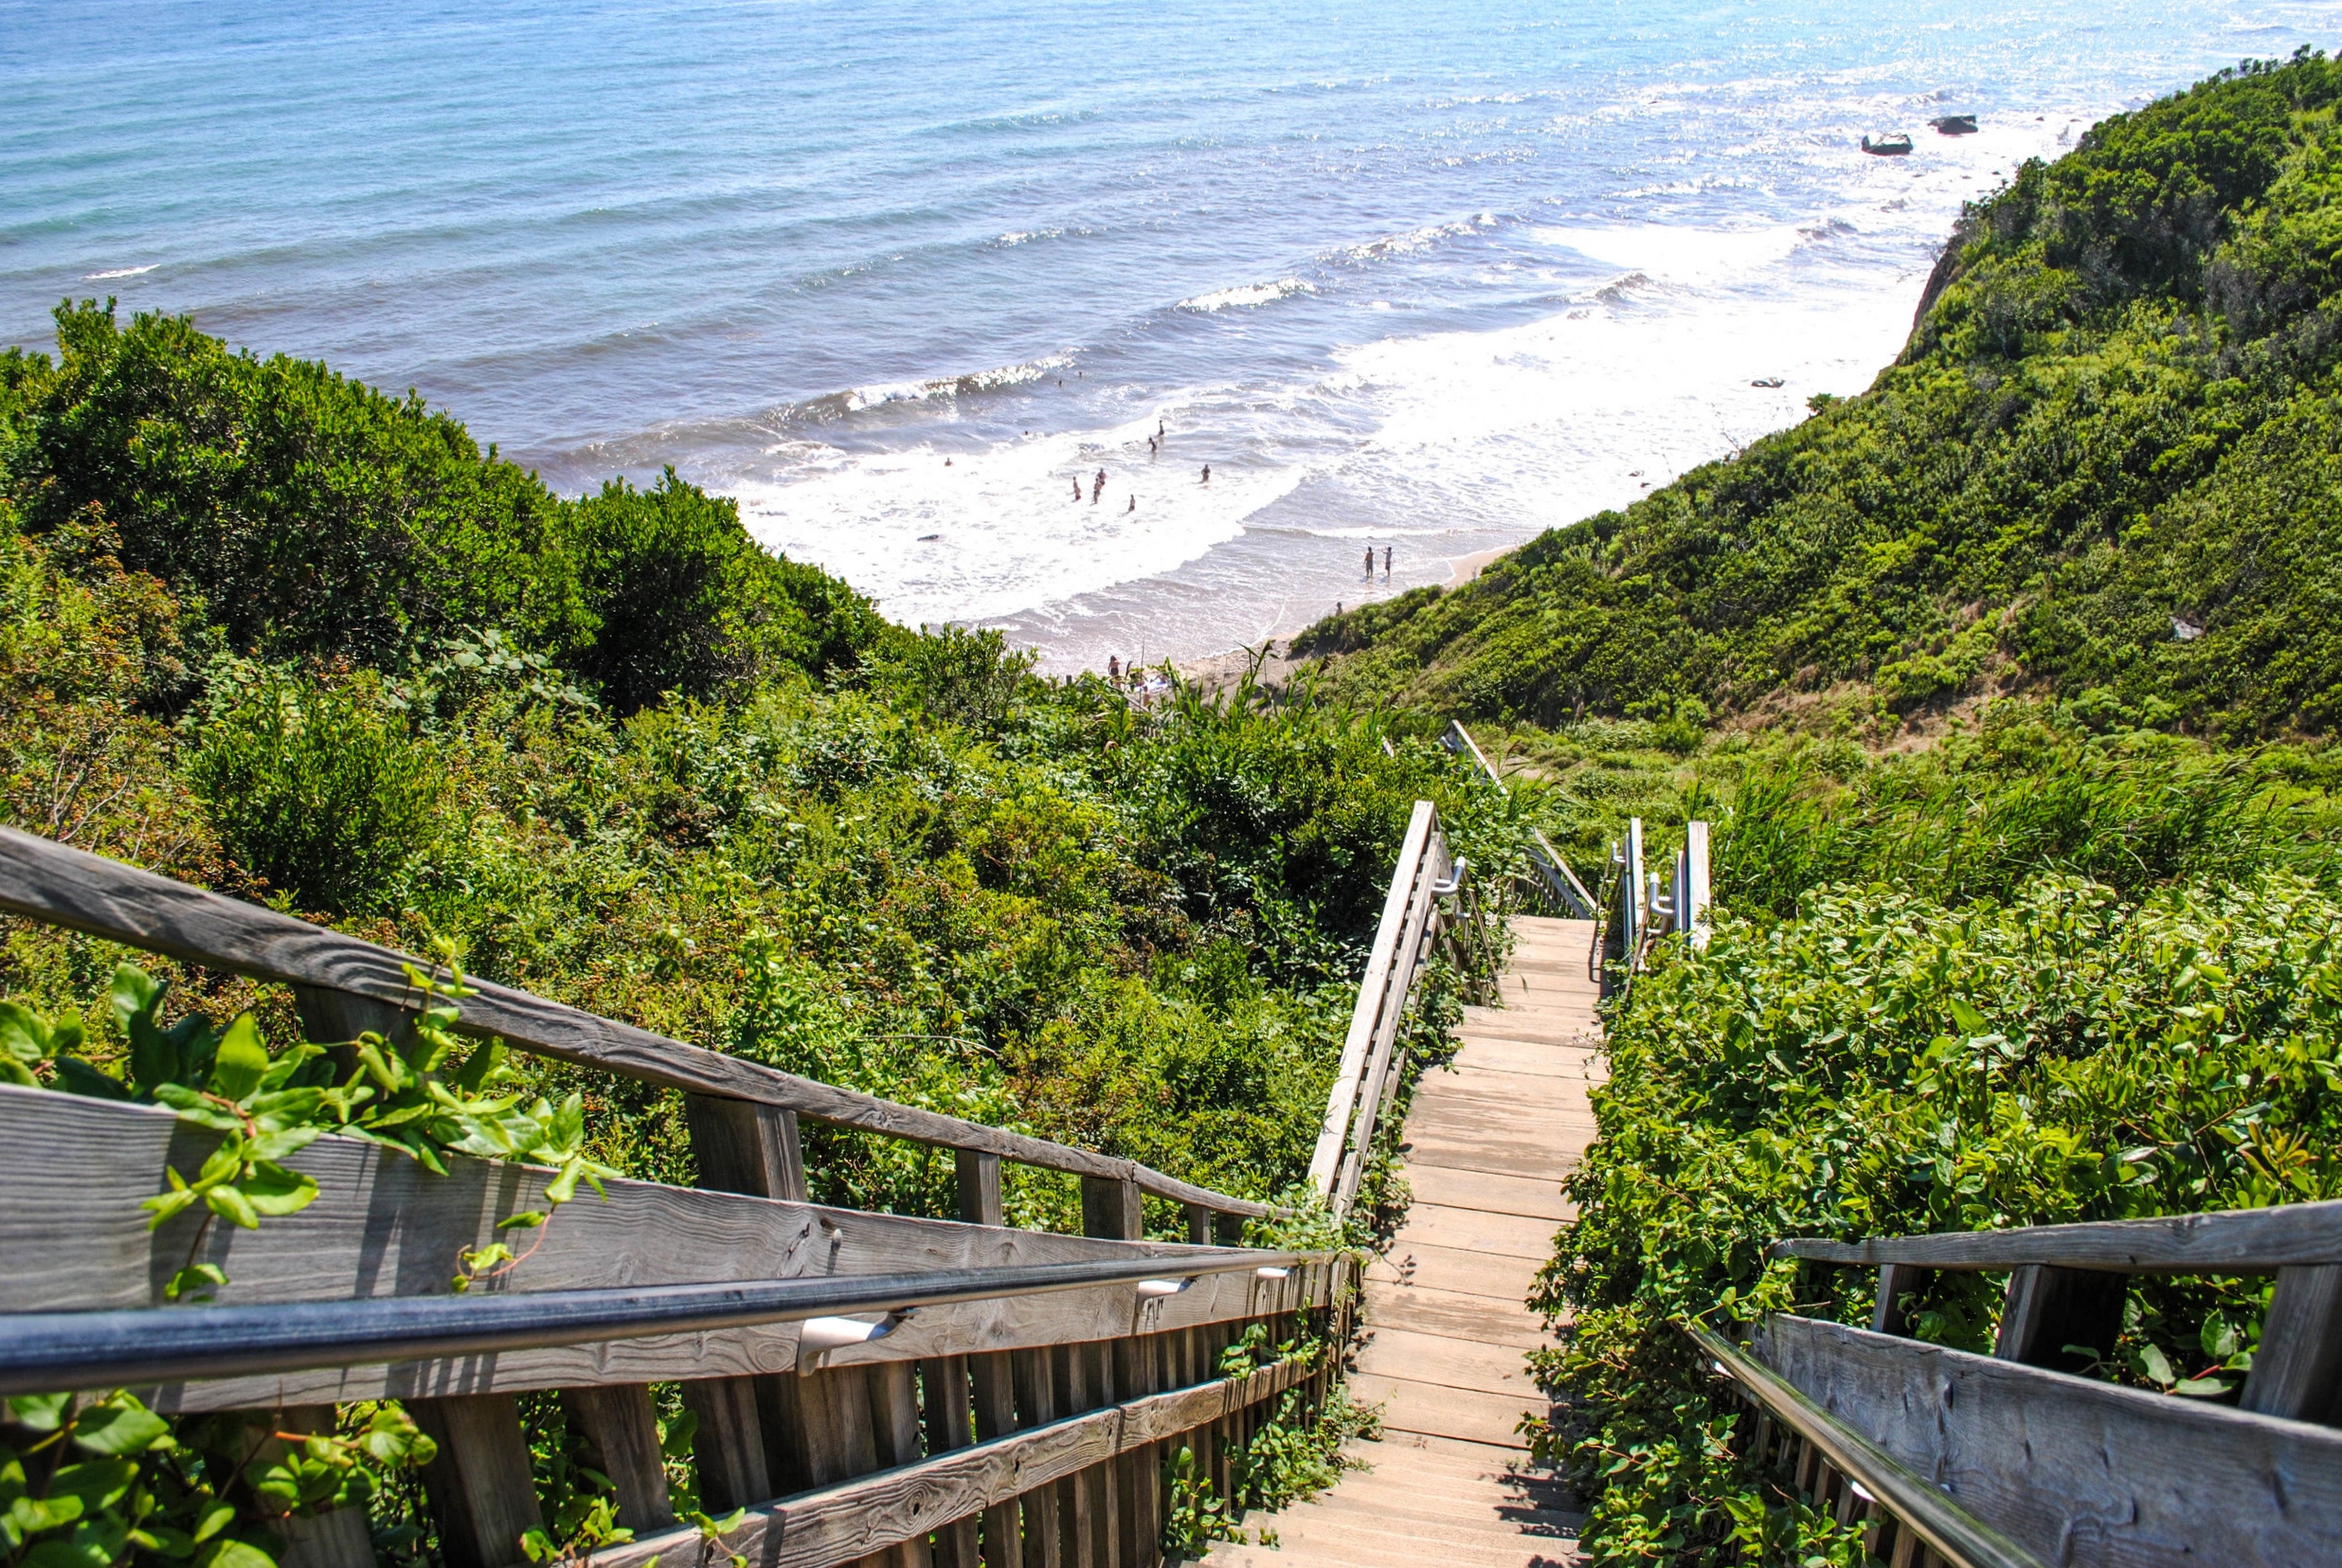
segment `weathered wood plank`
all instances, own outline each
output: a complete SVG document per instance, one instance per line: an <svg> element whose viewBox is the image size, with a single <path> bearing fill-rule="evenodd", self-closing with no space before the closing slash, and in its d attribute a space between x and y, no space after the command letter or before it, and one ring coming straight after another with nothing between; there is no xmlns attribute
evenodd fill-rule
<svg viewBox="0 0 2342 1568"><path fill-rule="evenodd" d="M513 1398L507 1394L410 1401L408 1413L438 1447L437 1456L422 1471L428 1505L438 1531L441 1556L452 1568L501 1568L525 1561L520 1538L543 1523L529 1454Z"/></svg>
<svg viewBox="0 0 2342 1568"><path fill-rule="evenodd" d="M2029 1264L2010 1271L1993 1354L2001 1360L2078 1373L2111 1354L2121 1328L2125 1283L2121 1275Z"/></svg>
<svg viewBox="0 0 2342 1568"><path fill-rule="evenodd" d="M1823 1408L2042 1559L2081 1568L2171 1568L2214 1562L2251 1568L2330 1560L2342 1533L2342 1432L2094 1381L1833 1324L1776 1315L1757 1334L1757 1357Z"/></svg>
<svg viewBox="0 0 2342 1568"><path fill-rule="evenodd" d="M1409 904L1435 820L1435 808L1429 801L1416 802L1403 839L1342 1050L1309 1170L1309 1180L1322 1193L1332 1194L1378 1022L1385 1006L1393 964L1397 959Z"/></svg>
<svg viewBox="0 0 2342 1568"><path fill-rule="evenodd" d="M683 1380L681 1387L683 1402L697 1421L693 1455L704 1509L719 1514L749 1504L774 1492L759 1394L774 1379L742 1377Z"/></svg>
<svg viewBox="0 0 2342 1568"><path fill-rule="evenodd" d="M535 1237L535 1250L502 1286L530 1289L924 1271L1132 1254L1176 1259L1197 1251L1185 1245L1107 1241L887 1216L624 1181L609 1182L606 1202L585 1191ZM150 1234L140 1201L164 1188L167 1164L191 1175L215 1144L215 1136L161 1109L0 1085L0 1182L11 1195L7 1271L0 1271L0 1312L160 1306L162 1287L189 1255L201 1217L189 1213ZM289 1161L320 1183L315 1203L253 1231L212 1225L196 1255L228 1271L224 1303L337 1300L443 1292L461 1250L497 1239L496 1221L542 1203L543 1170L459 1159L441 1179L405 1156L356 1139L325 1138ZM156 1395L169 1409L246 1408L783 1372L798 1364L799 1327L787 1324L711 1335L657 1337L385 1368L366 1367L182 1387ZM1123 1288L1018 1307L999 1301L928 1309L888 1339L837 1356L843 1362L892 1360L979 1346L995 1335L1001 1348L1127 1332L1135 1294ZM1169 1303L1174 1323L1251 1310L1252 1275L1207 1280ZM766 1153L753 1148L748 1168L764 1172Z"/></svg>
<svg viewBox="0 0 2342 1568"><path fill-rule="evenodd" d="M964 1358L952 1356L920 1363L927 1446L930 1458L971 1447L974 1441L970 1383ZM980 1568L979 1513L972 1511L940 1520L931 1528L936 1568Z"/></svg>
<svg viewBox="0 0 2342 1568"><path fill-rule="evenodd" d="M258 979L407 1004L414 999L404 968L432 966L405 954L12 829L0 828L0 910ZM471 979L477 993L463 1000L461 1029L499 1036L532 1052L693 1092L759 1102L838 1125L940 1145L984 1150L1023 1164L1133 1181L1158 1196L1255 1216L1270 1212L1260 1203L1201 1189L1135 1163L878 1099L670 1039L484 980Z"/></svg>
<svg viewBox="0 0 2342 1568"><path fill-rule="evenodd" d="M2279 1271L2255 1359L2241 1397L2241 1407L2248 1412L2333 1425L2342 1414L2342 1265L2297 1266Z"/></svg>
<svg viewBox="0 0 2342 1568"><path fill-rule="evenodd" d="M665 1528L675 1523L659 1443L656 1413L648 1387L640 1384L565 1390L561 1397L567 1413L586 1439L586 1463L609 1477L616 1491L619 1524L640 1532Z"/></svg>
<svg viewBox="0 0 2342 1568"><path fill-rule="evenodd" d="M763 1504L725 1541L725 1549L742 1554L760 1568L829 1568L885 1549L946 1519L962 1517L1041 1485L1181 1433L1230 1411L1266 1400L1291 1384L1301 1369L1289 1363L1264 1370L1237 1382L1218 1381L1109 1407L802 1495ZM596 1552L595 1568L641 1568L655 1556L674 1561L695 1561L700 1543L696 1531L678 1529Z"/></svg>
<svg viewBox="0 0 2342 1568"><path fill-rule="evenodd" d="M1864 1266L1901 1263L1952 1271L2002 1270L2033 1264L2122 1273L2265 1273L2299 1264L2342 1264L2342 1200L2162 1217L1837 1242L1811 1237L1775 1241L1772 1255Z"/></svg>

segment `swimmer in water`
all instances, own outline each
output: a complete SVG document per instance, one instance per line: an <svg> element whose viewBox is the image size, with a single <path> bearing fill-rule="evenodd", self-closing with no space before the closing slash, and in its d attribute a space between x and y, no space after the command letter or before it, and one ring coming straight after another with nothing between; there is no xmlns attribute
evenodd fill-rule
<svg viewBox="0 0 2342 1568"><path fill-rule="evenodd" d="M1364 565L1365 580L1372 582L1375 567L1375 550L1371 545L1366 548Z"/></svg>
<svg viewBox="0 0 2342 1568"><path fill-rule="evenodd" d="M1072 498L1078 503L1082 496L1082 487L1079 479L1076 476L1072 480Z"/></svg>
<svg viewBox="0 0 2342 1568"><path fill-rule="evenodd" d="M1201 476L1201 482L1208 486L1211 475L1211 466L1207 463L1202 467Z"/></svg>
<svg viewBox="0 0 2342 1568"><path fill-rule="evenodd" d="M1103 487L1106 481L1107 474L1105 469L1101 468L1096 474L1093 482L1090 499L1092 504L1097 504L1102 496Z"/></svg>
<svg viewBox="0 0 2342 1568"><path fill-rule="evenodd" d="M1383 552L1383 576L1385 582L1389 581L1392 569L1393 547L1385 545Z"/></svg>
<svg viewBox="0 0 2342 1568"><path fill-rule="evenodd" d="M1136 498L1135 494L1130 496L1128 506L1126 509L1126 514L1135 513L1136 507Z"/></svg>

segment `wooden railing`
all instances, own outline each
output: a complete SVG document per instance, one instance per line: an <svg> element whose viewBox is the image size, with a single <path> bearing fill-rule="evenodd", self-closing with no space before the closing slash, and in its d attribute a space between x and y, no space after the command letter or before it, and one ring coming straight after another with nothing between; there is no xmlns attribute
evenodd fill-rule
<svg viewBox="0 0 2342 1568"><path fill-rule="evenodd" d="M1442 946L1471 995L1479 996L1494 975L1498 953L1493 926L1503 918L1502 905L1485 909L1466 860L1451 856L1432 802L1420 800L1414 808L1361 982L1310 1167L1309 1178L1337 1217L1348 1215L1372 1155L1377 1128L1397 1093L1407 1060L1397 1038L1413 991L1435 946Z"/></svg>
<svg viewBox="0 0 2342 1568"><path fill-rule="evenodd" d="M1693 1334L1755 1413L1747 1451L1813 1506L1868 1522L1872 1553L1899 1568L1925 1561L2000 1568L2306 1564L2342 1557L2342 1201L2137 1220L1939 1235L1851 1243L1802 1238L1775 1244L1775 1255L1878 1270L1877 1304L1869 1330L1780 1313L1759 1324L1744 1347L1700 1328ZM2258 1348L2235 1407L2102 1381L2078 1373L2113 1351L2123 1329L2126 1275L2276 1276ZM2009 1272L1994 1354L1986 1357L1907 1339L1905 1302L1944 1271Z"/></svg>
<svg viewBox="0 0 2342 1568"><path fill-rule="evenodd" d="M1567 917L1592 920L1600 918L1599 905L1565 859L1541 831L1531 825L1527 830L1527 859L1534 880L1533 888L1541 900ZM1451 720L1442 743L1450 751L1468 756L1482 772L1500 788L1509 792L1509 786L1460 721Z"/></svg>
<svg viewBox="0 0 2342 1568"><path fill-rule="evenodd" d="M444 1177L374 1143L329 1135L286 1160L319 1188L309 1206L247 1231L182 1214L150 1233L140 1202L201 1165L217 1137L162 1108L0 1086L0 1388L14 1392L133 1384L157 1410L275 1412L270 1430L331 1431L336 1403L398 1397L439 1446L422 1479L446 1568L508 1568L540 1517L515 1394L556 1389L636 1540L593 1554L602 1568L701 1562L710 1547L671 1512L650 1384L675 1382L697 1421L692 1462L705 1511L748 1510L720 1547L767 1568L837 1564L1121 1568L1161 1561L1164 1456L1185 1445L1225 1498L1238 1452L1292 1388L1308 1415L1326 1395L1351 1294L1343 1257L1210 1245L1219 1222L1269 1211L1139 1164L859 1094L685 1044L506 987L476 982L459 1027L525 1051L682 1090L701 1190L623 1180L564 1207L521 1268L476 1294L444 1294L459 1253L496 1240L498 1222L535 1202L548 1173L454 1157ZM323 1042L400 1029L413 1002L404 954L17 832L0 830L0 910L293 988L307 1035ZM954 1149L960 1220L932 1220L808 1203L799 1116ZM1085 1235L1005 1229L999 1179L1003 1159L1079 1176ZM362 1509L282 1521L290 1568L369 1568L374 1559ZM217 1306L164 1308L163 1285L188 1262L218 1264L232 1281ZM1221 1353L1258 1324L1270 1343L1318 1348L1222 1377ZM1150 1194L1183 1205L1187 1242L1145 1240L1142 1199Z"/></svg>
<svg viewBox="0 0 2342 1568"><path fill-rule="evenodd" d="M1703 950L1710 941L1713 894L1710 868L1710 824L1698 819L1685 824L1685 841L1675 856L1670 876L1664 882L1647 864L1644 822L1633 817L1624 841L1612 844L1612 862L1615 874L1596 949L1604 993L1625 989L1644 967L1651 942L1673 931L1685 934L1693 950Z"/></svg>

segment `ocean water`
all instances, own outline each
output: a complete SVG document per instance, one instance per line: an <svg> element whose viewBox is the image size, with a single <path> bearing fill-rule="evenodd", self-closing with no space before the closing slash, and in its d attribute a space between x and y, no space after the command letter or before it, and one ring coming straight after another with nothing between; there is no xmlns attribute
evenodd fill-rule
<svg viewBox="0 0 2342 1568"><path fill-rule="evenodd" d="M2342 5L1869 0L1611 3L964 0L484 0L469 5L0 3L0 341L43 348L60 297L114 295L125 310L180 311L240 346L315 357L390 389L415 388L567 492L666 467L737 498L760 540L844 575L901 622L1000 625L1054 670L1210 653L1291 630L1334 606L1450 579L1478 555L1612 505L1802 416L1811 393L1858 391L1899 349L1937 247L1959 211L2029 156L2054 156L2092 122L2238 61L2342 41ZM1908 158L1865 156L1858 136L1901 130L1918 141ZM1944 138L1928 119L1973 112L1980 134ZM1391 575L1361 576L1367 546L1391 550Z"/></svg>

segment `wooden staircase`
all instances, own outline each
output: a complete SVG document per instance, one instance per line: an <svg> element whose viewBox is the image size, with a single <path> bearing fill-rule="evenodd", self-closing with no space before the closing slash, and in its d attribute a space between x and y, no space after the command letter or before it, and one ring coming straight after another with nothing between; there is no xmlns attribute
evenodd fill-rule
<svg viewBox="0 0 2342 1568"><path fill-rule="evenodd" d="M1450 1067L1426 1073L1406 1117L1404 1171L1414 1196L1402 1223L1367 1271L1363 1301L1367 1337L1349 1383L1354 1397L1384 1403L1384 1437L1351 1451L1367 1465L1321 1499L1247 1523L1275 1530L1280 1547L1223 1544L1206 1560L1229 1568L1350 1568L1401 1562L1540 1568L1575 1561L1577 1523L1556 1478L1532 1465L1517 1427L1522 1415L1544 1409L1522 1356L1546 1342L1524 1301L1559 1224L1572 1215L1558 1185L1594 1134L1587 1090L1601 1074L1595 982L1588 971L1594 922L1513 916L1513 956L1501 981L1502 1006L1467 1008L1460 1050Z"/></svg>

